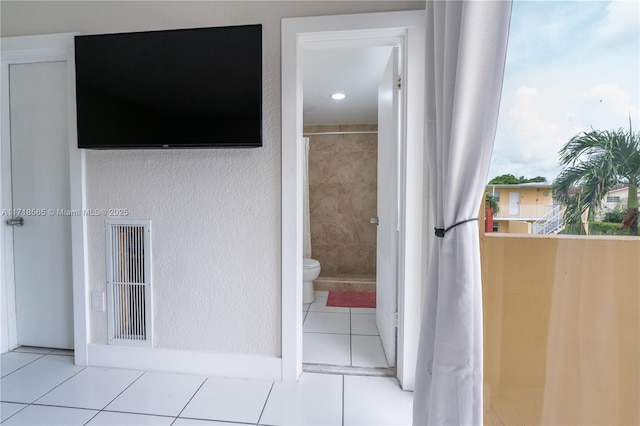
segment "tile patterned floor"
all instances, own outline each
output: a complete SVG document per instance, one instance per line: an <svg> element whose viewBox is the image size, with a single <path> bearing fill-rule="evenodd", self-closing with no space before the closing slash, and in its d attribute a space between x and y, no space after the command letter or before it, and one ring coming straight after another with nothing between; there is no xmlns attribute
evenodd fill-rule
<svg viewBox="0 0 640 426"><path fill-rule="evenodd" d="M328 295L328 291L316 291L314 303L304 305L303 310L304 321L303 326L303 362L307 363L362 367L389 367L383 349L376 324L376 310L371 308L357 308L327 307L326 303Z"/></svg>
<svg viewBox="0 0 640 426"><path fill-rule="evenodd" d="M223 378L91 367L84 368L73 365L72 353L31 348L19 348L0 357L0 412L2 425L243 425L397 425L410 424L413 394L401 390L395 378L304 373L298 383L290 383ZM377 336L315 333L319 335L350 339ZM357 358L355 350L352 357Z"/></svg>

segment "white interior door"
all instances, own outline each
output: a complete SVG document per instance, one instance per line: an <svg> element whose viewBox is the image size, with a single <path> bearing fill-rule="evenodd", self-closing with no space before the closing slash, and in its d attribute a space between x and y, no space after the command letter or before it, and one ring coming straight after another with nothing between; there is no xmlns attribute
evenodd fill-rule
<svg viewBox="0 0 640 426"><path fill-rule="evenodd" d="M520 213L520 193L518 192L510 192L509 195L509 215L519 215Z"/></svg>
<svg viewBox="0 0 640 426"><path fill-rule="evenodd" d="M399 91L396 86L398 77L398 48L393 48L379 87L378 98L378 140L377 209L378 219L377 242L376 288L377 296L376 322L387 360L390 366L394 366L396 361L396 324L397 302L397 267L398 225L397 191L398 179L398 128L399 106Z"/></svg>
<svg viewBox="0 0 640 426"><path fill-rule="evenodd" d="M70 217L62 215L61 210L70 210L70 204L67 65L65 61L9 64L9 108L11 175L11 219L24 221L22 226L4 224L12 235L15 296L16 336L18 345L73 349L73 321Z"/></svg>

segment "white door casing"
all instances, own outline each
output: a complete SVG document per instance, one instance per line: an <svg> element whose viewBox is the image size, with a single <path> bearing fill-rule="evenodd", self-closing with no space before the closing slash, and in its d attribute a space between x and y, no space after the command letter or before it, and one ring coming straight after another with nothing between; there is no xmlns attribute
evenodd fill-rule
<svg viewBox="0 0 640 426"><path fill-rule="evenodd" d="M377 176L377 214L378 218L376 270L376 322L384 350L389 366L395 366L396 356L397 275L398 235L398 177L399 107L400 87L399 89L398 48L392 50L380 83L378 93L378 153Z"/></svg>
<svg viewBox="0 0 640 426"><path fill-rule="evenodd" d="M14 70L31 69L34 73L42 72L46 75L37 76L35 80L47 80L58 79L56 85L64 87L65 94L60 92L60 87L50 89L58 92L48 94L38 105L54 102L57 95L62 97L56 107L58 118L58 129L66 128L66 139L57 154L54 164L66 169L66 196L60 195L54 200L48 199L40 200L49 205L37 207L46 209L47 216L52 216L51 209L57 210L57 205L65 204L72 210L80 212L85 208L84 151L77 149L75 117L75 89L73 57L73 38L74 33L1 38L1 85L0 96L2 112L2 122L0 128L0 173L2 177L1 196L0 200L2 209L6 211L18 206L13 204L12 187L12 164L10 114L11 106L9 94L9 71L12 66ZM70 299L65 300L65 309L72 312L73 324L71 347L75 350L75 361L77 365L87 365L88 319L88 303L86 296L86 269L85 218L80 215L68 218L64 236L46 237L71 246L71 265L67 264L65 273L71 289ZM14 247L13 230L4 224L8 217L3 217L0 228L2 273L1 276L2 302L0 306L2 334L1 349L3 353L18 345L18 319L16 315L16 288L14 280ZM37 222L26 217L23 230ZM34 151L33 156L45 155L44 149L38 153ZM13 93L12 102L22 102L16 99L17 94ZM40 173L46 174L51 171L39 169ZM47 81L33 81L36 85ZM41 259L37 258L37 266L41 265ZM36 258L33 249L30 257ZM65 185L58 180L57 185ZM60 242L66 238L67 243ZM51 300L52 305L58 303ZM23 181L24 175L18 180ZM53 218L57 215L55 210Z"/></svg>

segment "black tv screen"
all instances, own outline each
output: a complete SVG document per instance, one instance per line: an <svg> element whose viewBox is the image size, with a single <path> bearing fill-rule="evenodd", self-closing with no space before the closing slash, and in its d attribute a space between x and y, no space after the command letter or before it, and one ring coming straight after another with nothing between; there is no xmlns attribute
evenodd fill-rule
<svg viewBox="0 0 640 426"><path fill-rule="evenodd" d="M241 148L262 146L262 25L257 25L237 26L78 36L75 37L75 58L78 147L94 149L198 148Z"/></svg>

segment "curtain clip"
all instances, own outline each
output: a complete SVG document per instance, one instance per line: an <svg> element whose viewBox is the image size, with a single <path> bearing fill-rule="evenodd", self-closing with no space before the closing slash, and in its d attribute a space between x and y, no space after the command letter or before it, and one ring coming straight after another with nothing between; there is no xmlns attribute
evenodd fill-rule
<svg viewBox="0 0 640 426"><path fill-rule="evenodd" d="M480 219L476 218L470 218L472 219L467 219L459 222L445 229L446 228L434 228L436 237L443 238L448 231L455 227L471 221L477 221Z"/></svg>

